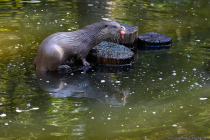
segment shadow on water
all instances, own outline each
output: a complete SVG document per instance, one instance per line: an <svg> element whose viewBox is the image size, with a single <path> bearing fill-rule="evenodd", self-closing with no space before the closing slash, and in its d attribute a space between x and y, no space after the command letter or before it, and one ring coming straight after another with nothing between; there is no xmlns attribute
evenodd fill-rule
<svg viewBox="0 0 210 140"><path fill-rule="evenodd" d="M126 98L127 98L129 94L129 90L127 89L122 89L117 85L118 81L110 80L111 76L112 78L112 73L95 72L92 68L92 70L85 69L83 66L82 71L77 71L73 73L67 73L64 71L51 71L46 72L36 71L36 75L39 86L50 95L53 95L54 98L77 97L83 97L96 99L102 103L110 104L116 106L124 106L126 102ZM113 71L119 71L119 67L117 67L110 69ZM106 66L107 69L103 69L103 71L109 70ZM102 68L98 68L99 71Z"/></svg>

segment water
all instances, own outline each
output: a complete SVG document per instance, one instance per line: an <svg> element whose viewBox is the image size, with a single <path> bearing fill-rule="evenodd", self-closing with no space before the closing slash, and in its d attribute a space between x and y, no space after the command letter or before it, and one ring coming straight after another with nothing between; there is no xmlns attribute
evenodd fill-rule
<svg viewBox="0 0 210 140"><path fill-rule="evenodd" d="M78 0L66 1L35 1L31 2L9 1L0 1L0 98L0 139L4 140L13 139L45 139L68 140L77 139L103 140L130 139L157 139L178 138L193 139L210 138L209 131L209 107L210 90L209 85L210 71L209 54L210 36L209 31L210 27L209 2L204 0L196 1L145 1L82 1ZM135 54L135 62L133 67L122 71L121 69L113 70L108 69L90 70L86 72L80 71L72 73L54 73L42 74L36 73L33 64L37 49L42 40L52 33L64 31L72 31L80 29L84 26L107 19L111 19L115 21L128 23L139 27L139 33L151 32L158 32L172 37L173 40L172 49L163 51L149 51L145 52L139 51Z"/></svg>

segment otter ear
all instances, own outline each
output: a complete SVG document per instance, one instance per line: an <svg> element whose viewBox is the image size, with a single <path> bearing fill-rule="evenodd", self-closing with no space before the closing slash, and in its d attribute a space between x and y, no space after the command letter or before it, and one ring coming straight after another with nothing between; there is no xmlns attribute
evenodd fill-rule
<svg viewBox="0 0 210 140"><path fill-rule="evenodd" d="M105 27L109 26L107 25L106 23Z"/></svg>

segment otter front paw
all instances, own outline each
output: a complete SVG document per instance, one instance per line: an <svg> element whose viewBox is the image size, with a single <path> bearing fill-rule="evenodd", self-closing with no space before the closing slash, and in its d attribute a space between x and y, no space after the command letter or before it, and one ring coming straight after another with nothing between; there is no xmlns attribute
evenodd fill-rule
<svg viewBox="0 0 210 140"><path fill-rule="evenodd" d="M90 64L86 61L84 62L83 63L84 66L89 66Z"/></svg>

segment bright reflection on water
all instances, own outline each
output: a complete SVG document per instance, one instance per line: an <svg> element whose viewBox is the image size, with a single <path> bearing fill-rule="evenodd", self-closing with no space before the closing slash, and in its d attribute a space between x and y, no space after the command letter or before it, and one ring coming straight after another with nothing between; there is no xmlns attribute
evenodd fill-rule
<svg viewBox="0 0 210 140"><path fill-rule="evenodd" d="M54 0L38 1L9 1L5 0L0 2L0 96L0 139L41 139L45 140L50 139L62 140L69 139L111 140L124 139L165 139L173 137L179 138L184 137L189 139L194 138L210 138L209 131L209 107L210 90L209 86L210 68L209 48L210 44L209 23L210 18L209 11L210 2L203 0L191 1L187 0L183 1L178 0L174 1L155 2L145 1L75 1L58 1ZM73 31L81 28L87 25L107 19L121 22L125 22L139 27L139 33L151 32L157 32L173 37L173 42L171 50L157 51L137 51L135 54L135 62L133 67L123 69L107 68L92 68L85 72L81 70L76 72L62 73L55 72L45 73L36 73L33 65L33 61L36 55L37 49L42 40L52 33L66 31Z"/></svg>

